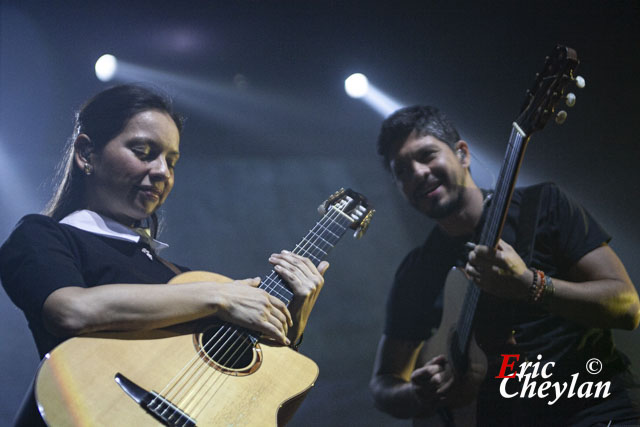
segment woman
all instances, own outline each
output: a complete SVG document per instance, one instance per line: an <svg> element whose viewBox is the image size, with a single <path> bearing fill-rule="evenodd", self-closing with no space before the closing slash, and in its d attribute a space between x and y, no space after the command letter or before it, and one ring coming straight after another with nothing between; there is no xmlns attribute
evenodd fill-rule
<svg viewBox="0 0 640 427"><path fill-rule="evenodd" d="M44 214L24 217L0 250L0 278L10 298L24 312L41 356L66 338L97 331L147 330L161 328L210 316L256 331L287 346L299 340L322 285L328 263L322 262L317 268L307 259L286 251L272 255L269 259L275 270L289 285L295 297L288 308L277 298L258 288L259 277L225 283L203 282L189 283L178 286L148 286L152 284L164 284L183 269L157 256L156 251L163 245L154 239L157 228L156 211L167 198L174 184L174 169L179 158L179 146L182 121L167 98L142 86L122 85L105 90L88 101L77 114L74 131L65 155L62 178ZM150 230L139 229L148 222Z"/></svg>

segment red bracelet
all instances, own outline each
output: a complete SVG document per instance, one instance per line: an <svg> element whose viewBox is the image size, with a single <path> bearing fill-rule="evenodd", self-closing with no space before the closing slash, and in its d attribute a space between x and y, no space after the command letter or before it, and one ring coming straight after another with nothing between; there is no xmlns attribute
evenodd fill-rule
<svg viewBox="0 0 640 427"><path fill-rule="evenodd" d="M534 304L540 303L542 297L545 293L545 290L547 286L547 280L545 280L545 275L543 271L533 268L529 268L533 273L533 280L531 285L529 289L530 302Z"/></svg>
<svg viewBox="0 0 640 427"><path fill-rule="evenodd" d="M539 270L538 269L539 280L539 284L534 297L533 302L536 303L540 302L540 299L545 289L546 285L545 275L543 271Z"/></svg>
<svg viewBox="0 0 640 427"><path fill-rule="evenodd" d="M529 288L529 300L533 300L534 297L537 290L538 276L538 271L534 268L530 268L533 274L533 277L532 282Z"/></svg>

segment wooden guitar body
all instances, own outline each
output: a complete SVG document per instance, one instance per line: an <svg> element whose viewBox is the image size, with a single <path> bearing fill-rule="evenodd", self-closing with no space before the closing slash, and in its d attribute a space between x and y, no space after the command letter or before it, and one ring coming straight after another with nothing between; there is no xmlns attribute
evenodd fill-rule
<svg viewBox="0 0 640 427"><path fill-rule="evenodd" d="M37 372L35 384L35 396L41 416L49 426L148 426L161 424L178 427L209 426L265 426L286 424L318 377L318 367L312 360L287 347L261 340L256 332L210 318L177 325L159 330L120 333L105 332L69 339L46 355ZM340 189L319 207L322 217L291 252L307 257L316 267L348 230L354 229L358 238L364 234L375 211L368 204L365 197L349 189ZM259 288L289 305L294 295L280 276L272 270L261 282ZM169 284L197 282L227 282L232 280L214 273L188 271L173 278Z"/></svg>
<svg viewBox="0 0 640 427"><path fill-rule="evenodd" d="M257 355L250 366L237 370L226 371L198 352L198 333L182 334L175 328L171 330L159 330L130 333L101 333L90 336L68 339L44 358L37 372L35 392L39 410L49 426L153 426L161 424L127 394L114 378L119 373L147 391L161 392L166 385L175 382L176 375L184 376L180 401L169 400L194 419L199 426L231 426L282 425L288 420L318 377L318 367L312 360L287 347L267 342L260 342L256 347ZM189 272L177 276L170 283L201 281L223 282L231 280L213 273ZM189 366L191 374L182 375L184 366ZM188 375L192 377L190 381L185 381Z"/></svg>
<svg viewBox="0 0 640 427"><path fill-rule="evenodd" d="M443 354L451 361L451 343L463 306L463 302L469 281L462 271L454 267L449 271L445 284L443 298L443 312L439 329L424 345L416 366L422 366L429 360L438 355ZM450 401L446 406L453 418L455 426L475 426L475 415L476 405L475 400L480 383L484 380L487 370L487 358L474 339L471 339L468 354L468 366L466 374L456 372L451 362L446 367L452 371L450 373L457 378L458 384L452 394L456 399ZM414 419L414 426L445 426L443 420L438 414L428 417Z"/></svg>

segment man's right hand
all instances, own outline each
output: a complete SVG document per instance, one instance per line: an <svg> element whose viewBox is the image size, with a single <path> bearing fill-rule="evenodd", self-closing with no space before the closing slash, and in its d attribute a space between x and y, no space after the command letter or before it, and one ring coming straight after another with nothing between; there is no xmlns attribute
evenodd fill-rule
<svg viewBox="0 0 640 427"><path fill-rule="evenodd" d="M444 355L438 355L430 360L423 366L413 371L411 375L410 382L415 396L422 406L432 407L444 401L447 393L450 389L454 379L448 366L448 361Z"/></svg>

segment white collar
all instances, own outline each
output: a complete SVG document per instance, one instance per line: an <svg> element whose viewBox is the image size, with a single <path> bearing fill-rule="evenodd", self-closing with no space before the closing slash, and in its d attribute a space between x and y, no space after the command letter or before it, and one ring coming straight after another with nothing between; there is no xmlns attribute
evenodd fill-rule
<svg viewBox="0 0 640 427"><path fill-rule="evenodd" d="M142 237L132 229L121 224L116 221L90 210L85 209L76 211L68 215L58 222L62 224L66 224L85 231L96 234L121 240L125 240L137 243ZM157 252L168 247L169 245L151 238L149 242L152 249Z"/></svg>

